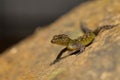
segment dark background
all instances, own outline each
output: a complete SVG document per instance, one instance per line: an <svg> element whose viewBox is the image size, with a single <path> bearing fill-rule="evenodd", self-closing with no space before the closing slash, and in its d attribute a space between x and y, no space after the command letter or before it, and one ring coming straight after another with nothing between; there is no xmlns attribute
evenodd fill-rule
<svg viewBox="0 0 120 80"><path fill-rule="evenodd" d="M76 6L88 0L0 0L0 32L0 52L1 52L11 45L19 41L29 35L34 31L36 27L43 26L47 25L54 21L59 17L67 12Z"/></svg>

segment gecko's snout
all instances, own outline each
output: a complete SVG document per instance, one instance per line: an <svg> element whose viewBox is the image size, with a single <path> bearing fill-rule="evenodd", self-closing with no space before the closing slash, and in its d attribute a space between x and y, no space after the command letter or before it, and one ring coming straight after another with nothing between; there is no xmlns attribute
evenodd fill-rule
<svg viewBox="0 0 120 80"><path fill-rule="evenodd" d="M56 42L58 38L57 35L54 35L51 41L51 43L55 43Z"/></svg>
<svg viewBox="0 0 120 80"><path fill-rule="evenodd" d="M54 43L54 40L52 38L51 43Z"/></svg>

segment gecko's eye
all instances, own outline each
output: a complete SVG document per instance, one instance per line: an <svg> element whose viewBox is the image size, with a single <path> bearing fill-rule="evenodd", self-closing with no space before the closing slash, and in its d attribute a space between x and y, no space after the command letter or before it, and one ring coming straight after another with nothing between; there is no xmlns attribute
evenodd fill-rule
<svg viewBox="0 0 120 80"><path fill-rule="evenodd" d="M51 41L53 43L54 43L65 40L67 37L68 39L68 36L64 34L59 34L61 35L54 35Z"/></svg>

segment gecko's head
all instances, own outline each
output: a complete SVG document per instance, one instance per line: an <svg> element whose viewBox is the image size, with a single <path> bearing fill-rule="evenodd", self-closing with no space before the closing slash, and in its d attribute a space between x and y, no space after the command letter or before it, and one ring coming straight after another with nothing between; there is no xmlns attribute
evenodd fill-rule
<svg viewBox="0 0 120 80"><path fill-rule="evenodd" d="M57 44L60 45L65 45L66 46L69 42L71 39L67 36L69 35L62 34L58 34L60 35L54 35L51 41L51 43Z"/></svg>

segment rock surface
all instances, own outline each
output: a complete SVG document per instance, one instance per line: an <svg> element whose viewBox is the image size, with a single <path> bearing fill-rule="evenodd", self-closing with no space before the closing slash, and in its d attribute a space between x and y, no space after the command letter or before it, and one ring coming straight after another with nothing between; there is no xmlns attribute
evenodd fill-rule
<svg viewBox="0 0 120 80"><path fill-rule="evenodd" d="M113 24L119 23L120 21L120 0L100 0L92 1L92 0L88 2L81 5L77 7L67 14L63 16L56 21L52 24L45 28L36 30L36 32L31 36L16 45L5 51L3 55L0 56L0 80L120 80L120 50L120 25L112 29L102 32L98 35L93 43L88 47L87 47L83 53L77 56L74 55L72 56L67 57L63 59L59 62L54 65L50 66L49 64L54 60L56 56L63 47L51 44L50 41L53 35L57 34L66 33L67 33L78 30L80 26L80 21L85 21L90 29L94 30L96 28L100 25Z"/></svg>

